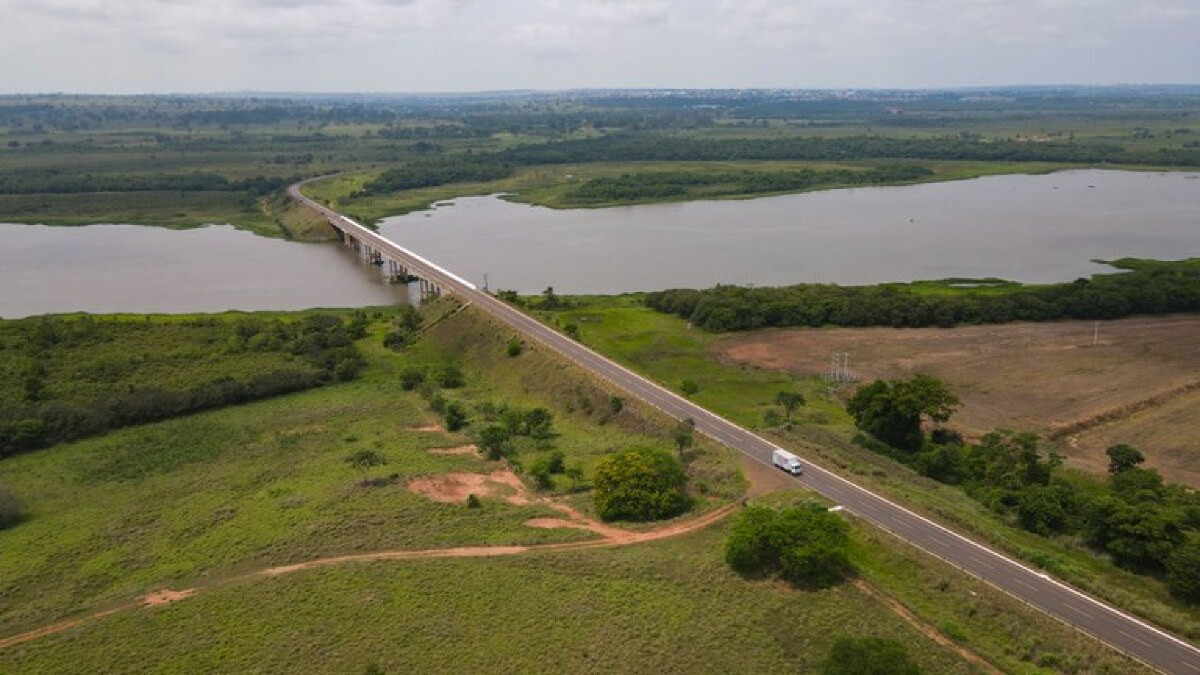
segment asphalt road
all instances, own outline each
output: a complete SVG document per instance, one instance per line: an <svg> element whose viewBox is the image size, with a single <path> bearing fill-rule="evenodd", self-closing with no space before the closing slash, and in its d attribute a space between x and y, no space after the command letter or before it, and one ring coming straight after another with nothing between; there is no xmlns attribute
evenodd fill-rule
<svg viewBox="0 0 1200 675"><path fill-rule="evenodd" d="M931 554L1163 672L1186 674L1200 673L1200 648L1027 566L898 505L806 460L804 475L792 478L860 517ZM772 453L778 446L660 386L563 335L509 305L481 291L467 281L301 194L299 183L288 189L292 196L320 212L356 238L405 262L413 274L435 283L541 343L628 393L678 419L693 418L696 430L769 466Z"/></svg>

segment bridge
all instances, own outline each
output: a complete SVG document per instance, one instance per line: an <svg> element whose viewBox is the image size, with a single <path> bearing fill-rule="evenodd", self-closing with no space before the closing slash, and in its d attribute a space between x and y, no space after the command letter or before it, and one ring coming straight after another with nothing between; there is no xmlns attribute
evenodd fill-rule
<svg viewBox="0 0 1200 675"><path fill-rule="evenodd" d="M805 474L792 479L842 506L847 511L1021 601L1088 634L1150 667L1169 673L1200 674L1200 648L1004 554L956 532L864 488L808 460ZM697 431L770 467L774 443L691 402L558 332L478 288L470 282L302 194L301 187L315 178L289 187L290 196L323 215L347 245L362 251L368 260L389 265L389 272L419 278L423 296L451 293L481 309L503 323L675 419L693 419Z"/></svg>

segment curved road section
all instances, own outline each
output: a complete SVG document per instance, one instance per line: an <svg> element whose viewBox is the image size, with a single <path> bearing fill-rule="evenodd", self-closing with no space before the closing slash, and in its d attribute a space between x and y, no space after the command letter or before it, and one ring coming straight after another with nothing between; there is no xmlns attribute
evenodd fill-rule
<svg viewBox="0 0 1200 675"><path fill-rule="evenodd" d="M1167 673L1200 674L1200 649L1183 640L932 521L810 462L804 475L794 479L869 522L1034 607L1081 630L1136 659ZM776 445L662 387L548 327L511 306L478 289L469 282L305 196L300 189L307 181L289 187L289 195L324 215L336 227L406 263L413 273L472 303L518 331L538 341L619 388L678 419L693 418L698 431L769 466Z"/></svg>

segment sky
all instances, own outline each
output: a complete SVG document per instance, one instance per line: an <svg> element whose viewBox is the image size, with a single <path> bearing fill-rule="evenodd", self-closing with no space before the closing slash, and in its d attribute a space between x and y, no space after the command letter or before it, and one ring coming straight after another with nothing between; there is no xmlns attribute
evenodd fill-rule
<svg viewBox="0 0 1200 675"><path fill-rule="evenodd" d="M592 88L911 88L1039 84L1200 83L1200 0L0 0L0 92L146 93L260 91L411 92Z"/></svg>

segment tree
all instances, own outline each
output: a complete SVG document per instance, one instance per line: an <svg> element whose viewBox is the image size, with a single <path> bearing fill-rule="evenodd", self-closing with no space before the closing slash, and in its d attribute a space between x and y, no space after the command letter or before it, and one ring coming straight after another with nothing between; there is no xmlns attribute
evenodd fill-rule
<svg viewBox="0 0 1200 675"><path fill-rule="evenodd" d="M673 434L673 440L678 453L682 456L685 450L694 444L694 433L695 423L692 418L688 418L679 422L676 427Z"/></svg>
<svg viewBox="0 0 1200 675"><path fill-rule="evenodd" d="M690 379L684 379L680 385L680 391L688 398L699 392L700 388L697 383Z"/></svg>
<svg viewBox="0 0 1200 675"><path fill-rule="evenodd" d="M1109 474L1114 476L1128 470L1136 467L1142 463L1145 458L1143 454L1135 448L1129 445L1123 444L1110 446L1105 452L1109 459L1109 465L1108 470Z"/></svg>
<svg viewBox="0 0 1200 675"><path fill-rule="evenodd" d="M843 580L852 569L849 560L849 528L843 520L820 504L809 503L780 510L759 506L746 507L735 522L726 543L725 554L727 563L740 573L751 575L777 575L794 584L816 588L830 587Z"/></svg>
<svg viewBox="0 0 1200 675"><path fill-rule="evenodd" d="M19 501L9 488L0 483L0 530L4 529L13 525L20 521L22 517L22 507Z"/></svg>
<svg viewBox="0 0 1200 675"><path fill-rule="evenodd" d="M567 323L563 329L565 334L569 337L577 341L581 340L581 334L578 325L574 323Z"/></svg>
<svg viewBox="0 0 1200 675"><path fill-rule="evenodd" d="M466 411L460 402L449 402L446 406L443 413L446 429L451 432L460 430L466 426L468 421L468 417Z"/></svg>
<svg viewBox="0 0 1200 675"><path fill-rule="evenodd" d="M855 420L856 426L870 435L892 447L910 453L920 450L924 442L922 423L926 418L936 424L948 420L959 401L942 382L926 375L919 375L908 381L887 381L877 380L859 389L847 404L847 410Z"/></svg>
<svg viewBox="0 0 1200 675"><path fill-rule="evenodd" d="M400 383L402 388L407 391L411 391L424 382L426 378L425 371L417 367L409 367L400 373Z"/></svg>
<svg viewBox="0 0 1200 675"><path fill-rule="evenodd" d="M919 675L920 669L911 661L903 644L898 640L873 637L843 636L836 640L820 669L821 675Z"/></svg>
<svg viewBox="0 0 1200 675"><path fill-rule="evenodd" d="M1189 538L1176 548L1167 559L1166 565L1167 573L1166 578L1169 588L1173 594L1180 598L1193 603L1200 603L1200 533L1193 533Z"/></svg>
<svg viewBox="0 0 1200 675"><path fill-rule="evenodd" d="M792 415L798 407L805 405L806 401L802 394L796 392L786 391L779 391L775 397L774 402L783 408L785 413L785 420L790 423Z"/></svg>
<svg viewBox="0 0 1200 675"><path fill-rule="evenodd" d="M685 491L686 477L682 465L665 450L636 447L603 458L597 462L593 473L594 501L597 513L604 520L647 521L673 517L687 510L692 505Z"/></svg>
<svg viewBox="0 0 1200 675"><path fill-rule="evenodd" d="M559 298L556 294L552 286L547 286L542 293L542 298L540 308L545 309L556 309L560 306L561 302Z"/></svg>
<svg viewBox="0 0 1200 675"><path fill-rule="evenodd" d="M479 446L489 460L498 460L502 458L504 454L504 447L509 438L509 431L504 427L497 424L490 424L479 431L477 441Z"/></svg>

